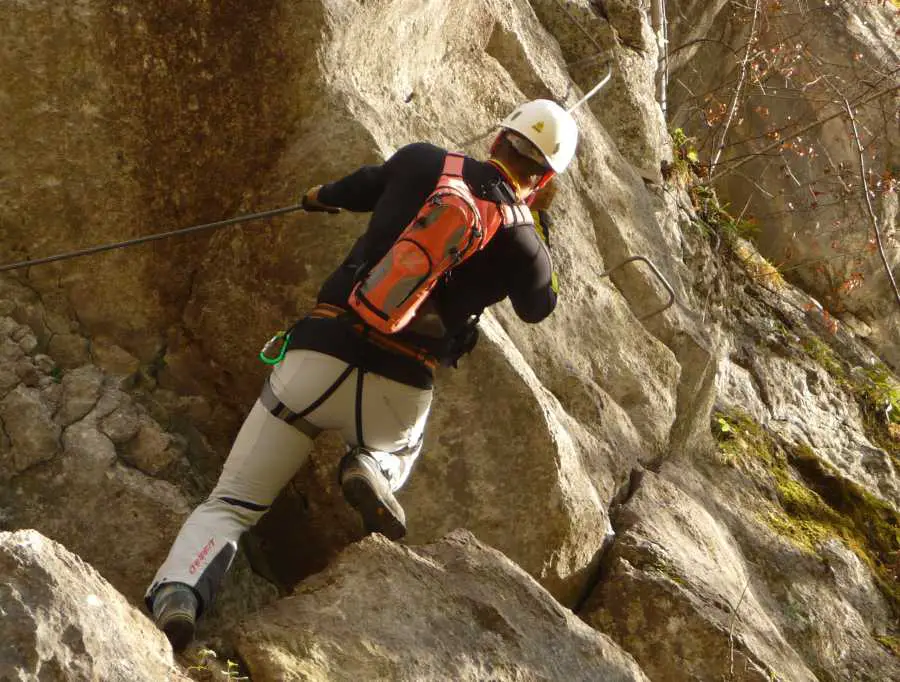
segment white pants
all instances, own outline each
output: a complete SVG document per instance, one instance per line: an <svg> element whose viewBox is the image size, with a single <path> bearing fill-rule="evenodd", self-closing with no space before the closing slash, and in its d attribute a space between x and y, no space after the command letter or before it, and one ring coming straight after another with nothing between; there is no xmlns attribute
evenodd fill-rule
<svg viewBox="0 0 900 682"><path fill-rule="evenodd" d="M201 600L201 610L209 605L235 554L240 536L260 519L307 458L314 442L310 437L272 414L258 399L240 429L216 486L208 498L196 508L183 525L165 561L158 571L146 593L147 607L152 609L153 594L160 585L171 582L185 583L195 588ZM320 430L339 430L349 447L363 445L378 462L394 491L404 484L420 451L433 392L403 384L369 372L363 374L361 392L357 401L359 370L354 368L332 394L304 418ZM276 397L293 412L301 412L318 400L348 368L347 362L309 350L292 350L274 369L269 379L271 388ZM359 443L357 432L361 428L363 443Z"/></svg>

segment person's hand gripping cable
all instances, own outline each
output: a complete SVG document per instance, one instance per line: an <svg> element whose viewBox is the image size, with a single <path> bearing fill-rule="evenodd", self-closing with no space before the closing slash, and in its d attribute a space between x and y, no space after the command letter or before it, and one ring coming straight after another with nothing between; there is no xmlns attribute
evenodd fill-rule
<svg viewBox="0 0 900 682"><path fill-rule="evenodd" d="M319 201L318 196L321 185L317 185L309 189L303 196L301 200L301 205L304 210L308 212L325 212L333 214L341 213L341 209L337 207L329 206Z"/></svg>

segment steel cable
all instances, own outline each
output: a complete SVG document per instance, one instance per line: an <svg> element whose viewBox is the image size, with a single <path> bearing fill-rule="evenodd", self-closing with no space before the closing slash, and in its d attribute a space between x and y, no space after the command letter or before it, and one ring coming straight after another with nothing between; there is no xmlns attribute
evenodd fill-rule
<svg viewBox="0 0 900 682"><path fill-rule="evenodd" d="M224 220L136 238L111 244L100 245L40 258L12 263L0 266L0 273L37 265L66 260L160 240L175 236L190 234L206 230L218 229L244 222L278 216L304 209L301 204L295 205L232 218Z"/></svg>

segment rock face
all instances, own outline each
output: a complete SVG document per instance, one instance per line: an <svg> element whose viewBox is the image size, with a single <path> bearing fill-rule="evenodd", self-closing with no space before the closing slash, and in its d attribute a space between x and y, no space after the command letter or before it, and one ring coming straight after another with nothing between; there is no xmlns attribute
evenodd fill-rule
<svg viewBox="0 0 900 682"><path fill-rule="evenodd" d="M42 356L22 353L17 365L24 368L24 381L7 391L0 401L0 425L8 445L0 458L0 503L6 528L34 528L64 544L97 567L120 591L136 601L152 575L152 567L172 537L172 531L188 511L188 499L170 482L151 478L126 465L129 449L137 439L113 441L103 430L110 416L130 409L145 429L159 428L148 412L119 387L120 379L108 376L92 364L65 371ZM10 318L1 319L7 334L0 338L0 343L8 355L25 326L17 324ZM188 461L181 453L181 466L184 471ZM178 470L175 465L167 471L171 476Z"/></svg>
<svg viewBox="0 0 900 682"><path fill-rule="evenodd" d="M0 352L14 369L6 386L0 388L0 530L34 528L89 562L120 592L137 605L177 531L198 496L196 481L209 447L200 435L188 429L178 433L166 430L154 416L177 425L169 416L177 410L202 415L202 410L188 408L190 401L177 401L164 409L165 392L157 392L150 399L135 372L111 375L92 363L66 370L40 351L52 335L0 316ZM0 299L10 312L24 319L47 319L47 312L28 290L8 284ZM276 590L261 579L241 574L234 579L239 591L251 596L237 601L263 603L272 598ZM231 607L227 596L218 610L227 615ZM78 336L89 349L94 345Z"/></svg>
<svg viewBox="0 0 900 682"><path fill-rule="evenodd" d="M90 566L58 544L34 531L0 532L0 614L0 679L42 680L64 682L95 680L122 682L145 679L173 682L190 679L175 667L170 647L163 634Z"/></svg>
<svg viewBox="0 0 900 682"><path fill-rule="evenodd" d="M712 425L716 443L701 443L664 463L658 474L646 472L611 517L616 539L602 562L599 585L578 613L624 646L652 679L758 679L881 680L900 676L896 649L892 655L898 607L896 554L900 521L895 463L900 443L887 435L885 421L876 429L859 415L867 410L867 370L876 363L869 350L846 333L831 334L828 345L816 334L822 320L806 295L782 283L777 295L751 278L740 290L731 288L732 271L727 277L730 348L721 360Z"/></svg>
<svg viewBox="0 0 900 682"><path fill-rule="evenodd" d="M409 516L411 550L369 539L326 568L361 533L334 480L341 444L327 435L247 542L249 563L287 589L314 573L298 594L252 620L292 653L284 656L244 625L240 645L259 675L325 674L361 678L418 674L402 653L441 636L473 654L469 668L434 646L421 663L459 677L603 679L602 666L640 678L608 634L653 678L884 680L898 675L897 533L900 384L870 348L890 359L892 326L874 277L866 277L852 324L837 325L815 300L826 292L818 279L801 277L816 297L785 283L756 249L721 226L709 231L680 183L660 181L659 165L673 157L653 91L658 55L651 16L662 3L639 0L394 0L237 3L239 2L0 3L0 22L11 29L0 47L0 248L11 261L293 203L302 189L381 161L407 142L427 140L482 157L489 144L484 134L524 98L549 97L571 106L613 65L613 82L576 115L581 137L577 158L559 183L551 248L561 288L560 304L546 324L526 325L505 302L481 317L481 342L456 370L441 370L424 453L400 499ZM135 606L189 509L211 490L244 412L257 395L266 370L255 358L261 343L312 305L318 286L364 229L366 216L345 212L334 217L304 214L30 269L0 280L0 524L5 529L34 528L86 559ZM674 82L710 84L736 64L703 51L714 44L740 45L745 7L697 0L669 4L673 117L685 116ZM896 54L896 41L858 37L889 14L875 3L801 3L797 12L767 18L766 40L800 28L820 52L832 38L839 63L858 45L866 63ZM250 572L242 556L205 628L213 633L274 599L274 588ZM807 227L754 210L764 227L759 248L780 262L784 231ZM892 164L897 132L860 105L864 135L883 129L874 162ZM750 186L771 184L776 169L751 166L742 181L720 183L734 206L743 206ZM419 620L387 622L371 607L384 587ZM676 303L658 315L669 293L642 260L616 268L635 254L650 258L675 292ZM779 115L819 113L810 97L795 92ZM744 112L736 133L766 134L753 112ZM293 624L317 611L327 639ZM818 142L833 159L847 159L846 139ZM891 225L891 194L877 196L880 220ZM771 202L785 205L798 190L791 178ZM435 541L462 526L494 551L461 536ZM515 608L477 588L476 578L494 586ZM562 607L570 607L603 634L590 633ZM801 172L824 174L824 152ZM868 88L856 71L840 66L842 78ZM571 653L566 660L548 652L542 638ZM483 627L477 642L456 619Z"/></svg>
<svg viewBox="0 0 900 682"><path fill-rule="evenodd" d="M611 682L647 680L632 659L606 637L592 630L559 604L529 576L497 552L486 547L465 532L455 532L431 545L406 549L375 535L345 551L329 569L300 583L295 594L242 623L237 638L239 652L255 682L294 679L358 680L362 679L407 680L433 679L473 680L607 680Z"/></svg>
<svg viewBox="0 0 900 682"><path fill-rule="evenodd" d="M704 508L664 479L648 472L640 489L623 509L618 520L618 536L611 558L610 570L593 602L587 605L588 621L604 632L616 632L615 638L636 656L651 679L683 680L704 679L768 680L773 677L799 681L816 679L796 652L792 650L755 596L745 564L726 528L716 522Z"/></svg>
<svg viewBox="0 0 900 682"><path fill-rule="evenodd" d="M670 158L665 120L656 98L655 86L659 56L650 3L631 0L610 0L600 3L589 0L571 0L561 3L550 0L537 0L530 3L543 24L560 45L572 78L586 94L608 73L613 77L601 95L588 101L588 106L607 131L615 138L618 149L639 174L649 180L659 181L662 161ZM573 95L571 105L579 100ZM537 96L524 90L528 96Z"/></svg>

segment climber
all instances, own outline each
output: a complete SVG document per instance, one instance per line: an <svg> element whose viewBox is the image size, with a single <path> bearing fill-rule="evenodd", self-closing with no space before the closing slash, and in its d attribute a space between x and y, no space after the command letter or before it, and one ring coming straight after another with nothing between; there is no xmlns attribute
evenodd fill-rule
<svg viewBox="0 0 900 682"><path fill-rule="evenodd" d="M302 199L307 211L372 212L367 229L320 288L316 308L292 327L286 352L274 368L238 434L213 492L187 519L146 593L147 607L176 650L183 649L193 637L196 618L208 607L234 556L240 535L257 522L304 462L321 430L339 430L349 447L338 468L344 498L361 516L365 530L396 540L406 534L405 512L393 494L404 484L420 452L432 398L433 373L436 365L453 366L476 345L478 315L487 307L508 297L519 318L533 324L547 317L556 306L557 287L548 249L551 226L547 210L555 192L551 179L566 168L574 156L578 135L573 116L550 100L535 100L519 106L502 122L487 163L469 157L457 158L465 191L492 209L531 204L517 214L527 220L502 226L487 244L437 282L408 327L395 334L382 334L363 322L348 303L352 290L396 244L398 235L423 209L454 155L428 143L415 143L401 148L382 165L365 166L333 183L310 188Z"/></svg>

